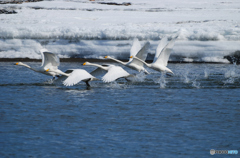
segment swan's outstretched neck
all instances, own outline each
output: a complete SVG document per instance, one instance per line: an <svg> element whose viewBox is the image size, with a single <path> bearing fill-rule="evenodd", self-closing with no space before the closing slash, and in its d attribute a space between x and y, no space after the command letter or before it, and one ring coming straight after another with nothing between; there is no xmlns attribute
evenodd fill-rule
<svg viewBox="0 0 240 158"><path fill-rule="evenodd" d="M149 67L151 67L151 64L149 64L142 60L137 57L133 56L129 57L132 58L136 59L144 64Z"/></svg>
<svg viewBox="0 0 240 158"><path fill-rule="evenodd" d="M91 63L87 62L86 61L83 65L95 66L107 71L109 69L106 67L104 67L98 64Z"/></svg>
<svg viewBox="0 0 240 158"><path fill-rule="evenodd" d="M21 62L19 62L14 65L19 65L24 66L34 71L38 71L28 65Z"/></svg>
<svg viewBox="0 0 240 158"><path fill-rule="evenodd" d="M126 65L127 63L128 62L123 62L117 59L113 58L109 56L105 56L106 59L110 59L115 61L121 64Z"/></svg>

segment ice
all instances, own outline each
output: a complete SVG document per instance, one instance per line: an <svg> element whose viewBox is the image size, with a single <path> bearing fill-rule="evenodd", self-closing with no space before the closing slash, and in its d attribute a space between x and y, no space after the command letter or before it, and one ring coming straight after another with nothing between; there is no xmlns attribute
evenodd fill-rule
<svg viewBox="0 0 240 158"><path fill-rule="evenodd" d="M156 48L160 39L166 36L170 39L175 36L179 35L169 61L200 62L229 62L222 57L240 49L240 1L236 0L229 1L225 0L213 0L209 1L205 0L200 1L196 0L164 0L160 1L152 0L130 0L126 1L122 0L102 1L97 0L93 2L86 0L53 0L32 3L12 4L1 4L0 8L10 8L16 11L16 14L0 14L0 58L41 58L39 51L42 48L46 48L54 53L58 54L61 58L77 57L84 58L103 58L104 55L109 55L122 59L128 59L133 39L138 38L141 42L150 41L151 45L148 59L152 59ZM130 2L130 6L100 4L100 2L108 2L120 4Z"/></svg>

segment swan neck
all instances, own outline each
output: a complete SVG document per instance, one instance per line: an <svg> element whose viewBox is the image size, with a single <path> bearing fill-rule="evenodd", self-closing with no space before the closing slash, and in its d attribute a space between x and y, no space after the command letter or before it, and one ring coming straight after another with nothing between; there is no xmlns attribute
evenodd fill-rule
<svg viewBox="0 0 240 158"><path fill-rule="evenodd" d="M27 67L28 68L34 71L38 71L37 70L33 68L26 64L22 63L21 62L21 66Z"/></svg>
<svg viewBox="0 0 240 158"><path fill-rule="evenodd" d="M99 67L100 68L104 70L108 70L108 69L98 64L88 63L88 65L93 66Z"/></svg>
<svg viewBox="0 0 240 158"><path fill-rule="evenodd" d="M64 76L65 76L69 77L71 73L68 74L61 71L57 73L59 73L60 74Z"/></svg>
<svg viewBox="0 0 240 158"><path fill-rule="evenodd" d="M108 58L124 65L128 64L117 59L110 57Z"/></svg>
<svg viewBox="0 0 240 158"><path fill-rule="evenodd" d="M150 64L149 64L142 60L136 57L133 57L144 64L149 67L150 67Z"/></svg>

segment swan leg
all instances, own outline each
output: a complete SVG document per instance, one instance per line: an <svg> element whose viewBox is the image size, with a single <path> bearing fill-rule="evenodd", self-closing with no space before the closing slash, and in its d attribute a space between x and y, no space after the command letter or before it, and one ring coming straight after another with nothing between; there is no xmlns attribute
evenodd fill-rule
<svg viewBox="0 0 240 158"><path fill-rule="evenodd" d="M167 73L165 74L169 77L172 77L174 75Z"/></svg>
<svg viewBox="0 0 240 158"><path fill-rule="evenodd" d="M88 80L84 82L86 83L87 87L91 87L89 83L89 82L91 79Z"/></svg>

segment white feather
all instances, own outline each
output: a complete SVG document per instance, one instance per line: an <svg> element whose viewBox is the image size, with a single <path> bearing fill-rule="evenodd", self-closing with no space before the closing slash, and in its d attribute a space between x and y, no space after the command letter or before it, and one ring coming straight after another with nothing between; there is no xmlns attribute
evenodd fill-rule
<svg viewBox="0 0 240 158"><path fill-rule="evenodd" d="M169 58L170 55L176 39L178 37L176 37L172 39L162 50L160 54L155 62L155 63L160 64L164 66L167 66Z"/></svg>
<svg viewBox="0 0 240 158"><path fill-rule="evenodd" d="M109 65L109 69L108 71L102 78L103 82L111 82L116 80L116 79L129 76L130 74L120 67L118 66L111 65L110 67Z"/></svg>
<svg viewBox="0 0 240 158"><path fill-rule="evenodd" d="M85 70L81 69L73 69L72 73L69 76L64 82L63 80L63 84L66 86L72 86L80 82L81 81L96 78L94 77Z"/></svg>
<svg viewBox="0 0 240 158"><path fill-rule="evenodd" d="M159 43L157 48L156 51L155 56L153 62L155 62L158 58L160 54L166 45L167 45L168 39L169 38L165 37L161 39L160 43Z"/></svg>
<svg viewBox="0 0 240 158"><path fill-rule="evenodd" d="M136 54L140 51L141 47L141 45L138 39L136 38L134 38L132 46L130 52L130 56L136 56ZM129 58L129 62L130 62L134 59L131 58Z"/></svg>

